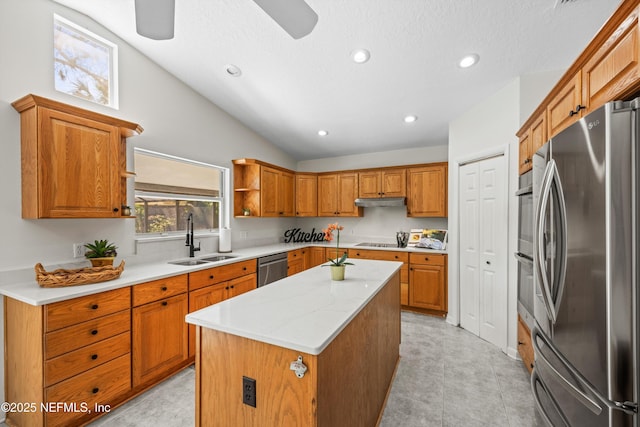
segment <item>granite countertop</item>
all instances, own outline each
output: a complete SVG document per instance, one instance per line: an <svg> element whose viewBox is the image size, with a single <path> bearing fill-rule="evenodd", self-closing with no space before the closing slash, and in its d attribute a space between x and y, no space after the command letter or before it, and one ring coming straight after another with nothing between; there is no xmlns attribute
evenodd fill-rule
<svg viewBox="0 0 640 427"><path fill-rule="evenodd" d="M331 342L386 284L392 275L400 269L403 263L392 261L357 260L353 260L355 264L347 267L344 281L330 281L330 271L322 266L318 266L187 315L186 321L192 324L314 355L320 354Z"/></svg>
<svg viewBox="0 0 640 427"><path fill-rule="evenodd" d="M44 288L39 286L34 277L32 280L6 283L0 283L0 294L36 306L48 304L88 295L173 276L224 265L281 252L312 246L331 247L336 247L325 243L312 243L282 243L235 250L231 253L222 255L231 255L235 257L226 260L191 266L183 266L170 264L166 261L162 261L140 264L126 264L124 271L118 279L100 283L56 288ZM356 246L357 243L340 243L340 249L346 249L353 248L392 251L428 253L447 253L446 251L407 247L403 248L392 247L388 248L361 246ZM216 254L201 254L198 259ZM119 264L119 259L117 259L115 265Z"/></svg>

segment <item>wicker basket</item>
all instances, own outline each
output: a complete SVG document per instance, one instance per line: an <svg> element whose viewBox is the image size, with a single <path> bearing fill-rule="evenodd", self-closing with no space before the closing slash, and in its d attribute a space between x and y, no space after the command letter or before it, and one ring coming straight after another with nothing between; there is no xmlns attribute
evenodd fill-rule
<svg viewBox="0 0 640 427"><path fill-rule="evenodd" d="M39 263L35 265L36 279L38 283L41 287L51 288L60 287L72 286L97 283L112 280L118 278L124 269L125 261L123 260L118 267L108 266L85 268L71 270L59 269L49 272L45 271L44 267Z"/></svg>

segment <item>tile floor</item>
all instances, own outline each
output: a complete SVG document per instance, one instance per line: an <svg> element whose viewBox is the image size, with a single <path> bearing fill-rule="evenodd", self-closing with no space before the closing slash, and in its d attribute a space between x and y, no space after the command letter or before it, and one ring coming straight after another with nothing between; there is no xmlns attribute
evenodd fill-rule
<svg viewBox="0 0 640 427"><path fill-rule="evenodd" d="M402 332L401 359L380 427L402 427L435 426L449 427L498 426L519 427L544 426L534 412L534 405L529 386L529 376L521 362L511 359L493 346L462 329L449 325L442 319L406 312L402 312ZM195 370L188 368L95 422L90 426L147 427L181 427L194 425Z"/></svg>

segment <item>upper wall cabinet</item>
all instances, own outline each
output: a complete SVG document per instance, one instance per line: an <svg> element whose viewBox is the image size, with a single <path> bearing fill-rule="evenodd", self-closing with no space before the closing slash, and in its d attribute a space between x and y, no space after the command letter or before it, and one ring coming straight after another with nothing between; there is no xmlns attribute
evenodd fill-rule
<svg viewBox="0 0 640 427"><path fill-rule="evenodd" d="M313 173L296 173L295 178L295 215L301 217L313 217L317 216L317 175Z"/></svg>
<svg viewBox="0 0 640 427"><path fill-rule="evenodd" d="M533 123L530 128L525 129L524 133L518 134L519 138L519 173L522 174L532 169L532 161L533 155L546 141L546 126L545 115L543 112Z"/></svg>
<svg viewBox="0 0 640 427"><path fill-rule="evenodd" d="M546 134L542 136L543 143L585 115L610 101L636 97L640 89L640 27L638 23L640 11L640 0L623 0L618 8L538 107L517 132L520 142L520 165L519 170L521 174L530 169L530 155L536 151L534 137L539 138L543 130L538 128L538 134L532 134L540 120L546 121Z"/></svg>
<svg viewBox="0 0 640 427"><path fill-rule="evenodd" d="M127 204L126 179L134 174L126 171L126 138L141 133L142 129L139 125L33 95L28 95L11 104L20 114L21 128L22 204L22 217L30 219L41 218L110 218L123 217L122 206Z"/></svg>
<svg viewBox="0 0 640 427"><path fill-rule="evenodd" d="M447 163L436 163L427 166L411 168L407 168L407 185L408 189L407 202L407 216L412 217L446 217L448 201L447 198Z"/></svg>
<svg viewBox="0 0 640 427"><path fill-rule="evenodd" d="M359 172L358 175L359 189L358 193L360 198L398 197L406 197L406 169L402 168L394 168L392 169L374 170Z"/></svg>
<svg viewBox="0 0 640 427"><path fill-rule="evenodd" d="M358 194L358 174L355 172L343 172L345 173L325 174L318 174L318 216L329 216L358 217L363 215L363 208L355 206L355 200Z"/></svg>
<svg viewBox="0 0 640 427"><path fill-rule="evenodd" d="M239 217L245 216L278 217L294 216L294 204L295 184L294 173L286 169L253 159L239 159L233 160L234 166L234 216Z"/></svg>

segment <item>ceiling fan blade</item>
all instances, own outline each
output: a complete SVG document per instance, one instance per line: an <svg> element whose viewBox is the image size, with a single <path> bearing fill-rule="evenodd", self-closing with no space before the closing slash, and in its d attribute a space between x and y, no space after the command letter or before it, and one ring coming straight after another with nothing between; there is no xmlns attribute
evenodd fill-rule
<svg viewBox="0 0 640 427"><path fill-rule="evenodd" d="M136 32L145 37L156 40L163 40L172 39L174 35L175 0L135 0Z"/></svg>
<svg viewBox="0 0 640 427"><path fill-rule="evenodd" d="M299 39L309 34L314 28L318 20L318 16L312 8L303 0L252 0L292 37L295 39Z"/></svg>

